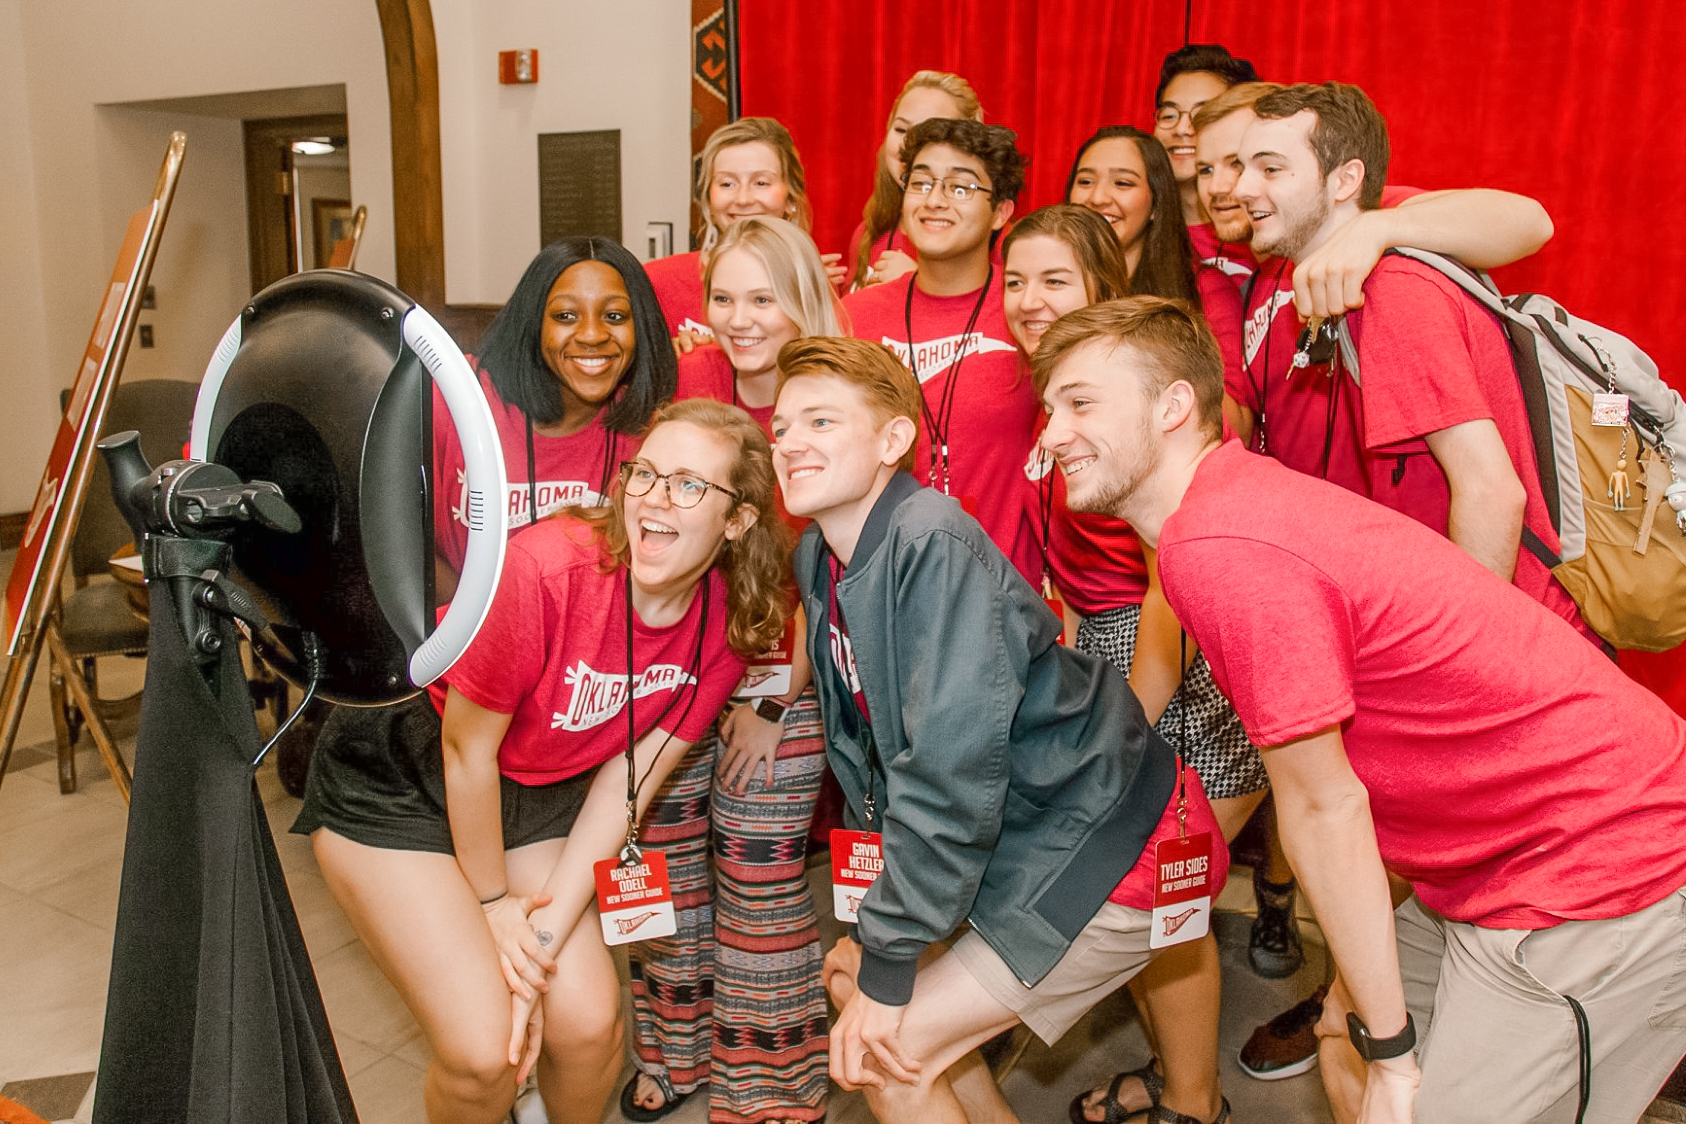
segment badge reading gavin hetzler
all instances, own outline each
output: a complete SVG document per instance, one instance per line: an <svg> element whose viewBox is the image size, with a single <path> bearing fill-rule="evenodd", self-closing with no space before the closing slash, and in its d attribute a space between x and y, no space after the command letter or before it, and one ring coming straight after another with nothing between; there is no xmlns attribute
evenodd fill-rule
<svg viewBox="0 0 1686 1124"><path fill-rule="evenodd" d="M883 869L881 833L833 829L830 835L833 877L834 915L839 921L853 924L856 920L859 906L867 891Z"/></svg>
<svg viewBox="0 0 1686 1124"><path fill-rule="evenodd" d="M597 898L605 945L615 945L674 935L677 927L665 853L649 849L636 859L613 858L594 863Z"/></svg>
<svg viewBox="0 0 1686 1124"><path fill-rule="evenodd" d="M1210 832L1204 832L1184 837L1164 840L1155 847L1155 880L1150 948L1160 948L1197 939L1209 932L1211 909L1210 870L1212 849Z"/></svg>

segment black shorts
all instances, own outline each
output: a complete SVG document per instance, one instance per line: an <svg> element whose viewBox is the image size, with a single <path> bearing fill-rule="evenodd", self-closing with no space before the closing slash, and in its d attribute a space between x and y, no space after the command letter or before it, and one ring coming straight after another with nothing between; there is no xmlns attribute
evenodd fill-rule
<svg viewBox="0 0 1686 1124"><path fill-rule="evenodd" d="M378 708L331 706L319 735L311 761L302 809L291 830L304 835L324 827L357 843L378 848L455 854L446 810L439 716L425 695L397 705ZM529 786L501 777L502 832L506 850L568 835L584 803L594 772L550 784Z"/></svg>

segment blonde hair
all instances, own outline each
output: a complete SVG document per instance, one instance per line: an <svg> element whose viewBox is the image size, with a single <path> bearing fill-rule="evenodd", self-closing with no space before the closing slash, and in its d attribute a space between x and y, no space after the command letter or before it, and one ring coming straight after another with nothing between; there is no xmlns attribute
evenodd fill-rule
<svg viewBox="0 0 1686 1124"><path fill-rule="evenodd" d="M732 511L744 505L755 509L757 520L737 538L726 541L714 564L722 572L727 588L726 637L731 649L746 659L770 648L782 635L791 607L788 586L791 550L790 531L778 515L774 502L775 484L770 445L761 428L742 409L704 397L671 402L654 413L649 433L667 423L687 422L733 447L734 458L729 485L738 495ZM595 527L610 565L629 564L630 550L624 511L624 479L617 473L608 507L570 509L572 514Z"/></svg>
<svg viewBox="0 0 1686 1124"><path fill-rule="evenodd" d="M780 392L791 379L832 374L859 389L880 426L897 417L908 417L913 423L917 434L923 401L921 389L909 369L884 345L849 337L808 337L791 341L781 348L778 359L778 385ZM901 470L911 471L915 464L917 442L913 442L897 465Z"/></svg>
<svg viewBox="0 0 1686 1124"><path fill-rule="evenodd" d="M863 211L863 236L856 249L855 263L850 282L851 287L862 285L871 266L871 248L878 238L896 226L900 218L903 187L889 174L880 146L876 163L877 168L873 192ZM920 70L911 76L895 99L885 125L886 134L893 124L902 101L911 91L920 88L938 89L950 96L960 108L962 118L982 123L985 115L978 97L968 81L956 74L933 70Z"/></svg>
<svg viewBox="0 0 1686 1124"><path fill-rule="evenodd" d="M1233 113L1246 109L1251 110L1260 99L1284 88L1278 84L1261 81L1250 81L1231 86L1216 97L1204 103L1193 112L1191 123L1197 132L1207 128Z"/></svg>
<svg viewBox="0 0 1686 1124"><path fill-rule="evenodd" d="M782 217L795 223L805 231L811 229L812 215L806 189L804 168L790 133L781 123L771 117L745 117L722 126L710 136L698 158L692 198L701 216L701 250L710 252L722 234L721 228L717 226L709 202L710 186L713 178L715 160L723 149L754 143L766 144L776 153L787 194L787 204Z"/></svg>
<svg viewBox="0 0 1686 1124"><path fill-rule="evenodd" d="M845 334L840 326L842 313L816 247L809 235L791 223L781 219L758 216L740 220L726 229L711 252L703 276L705 308L716 264L725 253L740 249L754 256L766 270L774 296L781 310L795 323L799 336L836 336Z"/></svg>

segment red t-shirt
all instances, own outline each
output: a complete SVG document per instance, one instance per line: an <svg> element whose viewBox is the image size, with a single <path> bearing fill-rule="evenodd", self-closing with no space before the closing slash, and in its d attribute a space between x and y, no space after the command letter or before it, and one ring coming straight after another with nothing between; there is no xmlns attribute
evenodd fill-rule
<svg viewBox="0 0 1686 1124"><path fill-rule="evenodd" d="M625 752L628 733L624 714L628 671L625 570L619 565L604 573L602 551L590 526L573 518L548 520L509 545L505 565L487 619L471 645L443 680L480 707L513 717L498 754L502 774L527 785L547 784L584 773ZM633 714L640 739L657 726L685 742L695 742L719 715L746 666L726 643L727 593L719 571L710 570L681 621L666 628L649 628L633 614ZM436 705L443 706L443 689L434 687Z"/></svg>
<svg viewBox="0 0 1686 1124"><path fill-rule="evenodd" d="M1139 538L1127 522L1105 514L1071 511L1067 504L1064 477L1051 456L1034 444L1023 468L1029 491L1027 502L1048 577L1063 600L1078 614L1086 617L1142 602L1149 581Z"/></svg>
<svg viewBox="0 0 1686 1124"><path fill-rule="evenodd" d="M532 524L531 505L535 491L540 519L573 504L594 505L604 502L620 462L635 456L642 440L638 436L609 433L602 425L601 414L577 433L562 438L533 433L534 475L528 475L527 418L517 406L503 402L485 369L476 370L497 429L508 481L504 507L508 531L513 534ZM461 443L439 391L433 390L433 451L435 471L434 528L436 551L454 568L460 571L467 546L468 527L464 510L466 479Z"/></svg>
<svg viewBox="0 0 1686 1124"><path fill-rule="evenodd" d="M1238 293L1255 271L1258 263L1248 243L1227 243L1219 240L1212 223L1188 224L1188 230L1193 246L1196 269L1208 267L1227 280Z"/></svg>
<svg viewBox="0 0 1686 1124"><path fill-rule="evenodd" d="M1336 385L1328 376L1328 365L1292 367L1302 326L1293 302L1293 262L1283 258L1260 259L1243 316L1241 357L1243 374L1230 394L1259 418L1254 446L1302 472L1323 477L1366 495L1369 479L1353 464L1363 449L1362 435L1349 417L1336 417L1331 425L1331 397ZM1393 207L1423 191L1417 188L1386 186L1382 195L1382 207ZM1352 387L1341 387L1333 411L1341 410L1339 399ZM1324 468L1326 445L1329 449L1328 468Z"/></svg>
<svg viewBox="0 0 1686 1124"><path fill-rule="evenodd" d="M909 362L907 297L916 275L860 290L843 299L856 337L886 345L916 371L925 397L917 448L916 479L955 496L1032 585L1040 582L1040 558L1025 502L1022 465L1034 438L1041 411L1033 385L1005 323L998 269L984 289L959 296L933 297L913 287L911 318L915 345ZM946 433L948 451L946 488L940 439L933 442L933 429ZM964 335L976 309L977 315L970 337ZM958 381L949 387L958 357Z"/></svg>
<svg viewBox="0 0 1686 1124"><path fill-rule="evenodd" d="M1203 263L1196 268L1195 274L1202 310L1218 343L1224 366L1225 391L1239 402L1248 391L1242 361L1242 322L1244 317L1241 294L1228 275L1215 266Z"/></svg>
<svg viewBox="0 0 1686 1124"><path fill-rule="evenodd" d="M701 255L699 250L672 255L646 263L644 267L655 291L670 336L677 336L684 330L712 339L713 333L705 318Z"/></svg>
<svg viewBox="0 0 1686 1124"><path fill-rule="evenodd" d="M1157 845L1178 835L1177 805L1178 793L1174 786L1165 810L1137 860L1107 898L1115 904L1144 911L1152 911L1156 876L1155 853ZM1193 768L1182 771L1186 780L1187 808L1186 828L1189 835L1207 832L1213 842L1208 884L1214 902L1226 883L1229 864L1229 849L1224 841L1198 775Z"/></svg>
<svg viewBox="0 0 1686 1124"><path fill-rule="evenodd" d="M1541 488L1531 432L1506 335L1496 319L1442 273L1407 258L1384 256L1364 285L1365 305L1347 314L1346 322L1358 350L1363 392L1345 397L1358 413L1367 455L1385 462L1369 470L1370 498L1412 517L1444 536L1449 528L1450 487L1445 473L1423 439L1427 434L1477 419L1493 420L1526 493L1524 524L1554 553L1561 548ZM1597 642L1567 591L1527 547L1519 547L1513 583ZM1378 471L1390 457L1393 471Z"/></svg>
<svg viewBox="0 0 1686 1124"><path fill-rule="evenodd" d="M1232 440L1207 456L1160 537L1159 574L1171 607L1201 649L1255 744L1272 748L1338 724L1352 769L1367 788L1381 855L1388 867L1412 883L1426 904L1449 917L1494 928L1543 929L1564 920L1617 917L1647 907L1686 881L1686 724L1554 615L1416 521L1246 452Z"/></svg>
<svg viewBox="0 0 1686 1124"><path fill-rule="evenodd" d="M833 664L852 696L862 719L870 725L870 712L860 679L852 645L837 594L837 588L845 575L846 567L833 555L828 558L831 581L829 600L829 645Z"/></svg>

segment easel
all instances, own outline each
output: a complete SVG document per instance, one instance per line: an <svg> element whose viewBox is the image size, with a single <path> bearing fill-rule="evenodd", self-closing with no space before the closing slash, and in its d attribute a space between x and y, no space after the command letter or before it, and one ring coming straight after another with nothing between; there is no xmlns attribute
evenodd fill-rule
<svg viewBox="0 0 1686 1124"><path fill-rule="evenodd" d="M48 636L55 592L61 582L93 467L97 442L122 370L181 168L187 136L178 130L172 133L151 202L132 216L38 490L6 591L3 627L9 659L0 693L0 783L4 778L37 662ZM128 797L128 772L109 740L95 737L103 758L124 797Z"/></svg>

